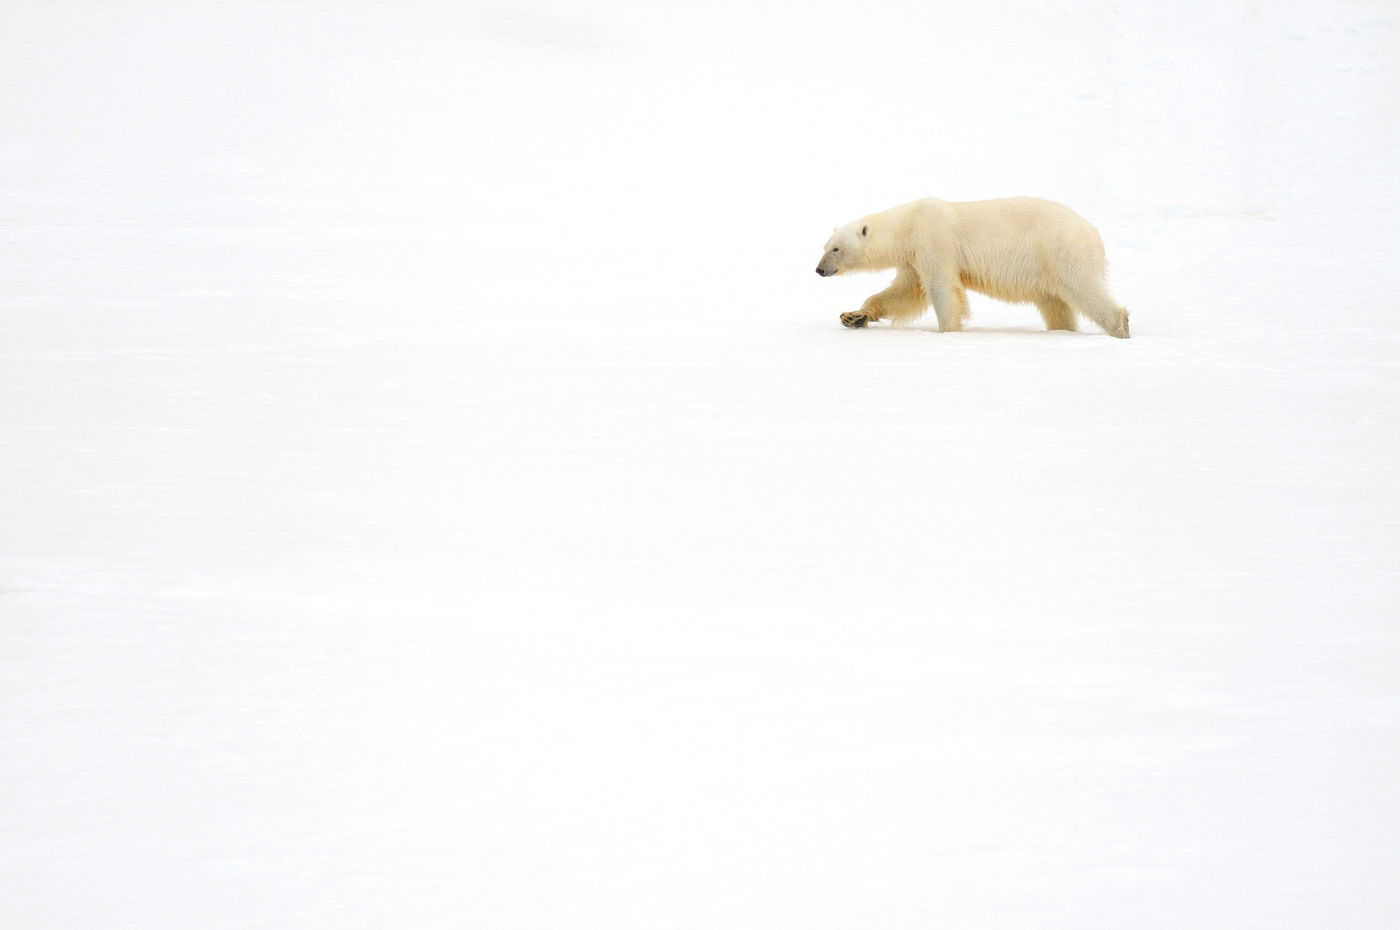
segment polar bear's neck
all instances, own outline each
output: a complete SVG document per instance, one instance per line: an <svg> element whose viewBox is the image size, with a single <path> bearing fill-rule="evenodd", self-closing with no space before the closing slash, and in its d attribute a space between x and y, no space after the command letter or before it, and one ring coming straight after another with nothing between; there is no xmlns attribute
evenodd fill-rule
<svg viewBox="0 0 1400 930"><path fill-rule="evenodd" d="M870 232L861 253L860 268L867 271L880 271L898 267L908 263L910 238L908 231L911 221L911 205L905 205L863 217L858 223L869 228Z"/></svg>

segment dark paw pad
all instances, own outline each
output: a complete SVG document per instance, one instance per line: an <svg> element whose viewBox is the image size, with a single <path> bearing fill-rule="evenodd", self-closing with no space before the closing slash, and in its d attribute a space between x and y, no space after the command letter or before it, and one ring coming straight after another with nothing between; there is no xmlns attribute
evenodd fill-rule
<svg viewBox="0 0 1400 930"><path fill-rule="evenodd" d="M866 326L869 321L869 319L865 313L858 311L854 311L841 314L840 320L843 325L848 328L862 328Z"/></svg>

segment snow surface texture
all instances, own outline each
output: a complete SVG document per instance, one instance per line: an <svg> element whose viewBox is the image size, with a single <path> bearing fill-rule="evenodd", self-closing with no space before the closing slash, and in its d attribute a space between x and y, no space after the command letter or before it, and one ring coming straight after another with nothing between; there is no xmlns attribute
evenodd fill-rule
<svg viewBox="0 0 1400 930"><path fill-rule="evenodd" d="M45 2L0 5L0 789L0 926L19 928L1159 928L1393 928L1400 925L1400 223L1400 12L1392 2L534 4ZM1023 192L1067 202L1101 228L1135 338L1045 332L1034 309L974 300L972 331L839 327L837 316L886 283L876 276L822 281L812 271L831 226L917 196L972 199Z"/></svg>

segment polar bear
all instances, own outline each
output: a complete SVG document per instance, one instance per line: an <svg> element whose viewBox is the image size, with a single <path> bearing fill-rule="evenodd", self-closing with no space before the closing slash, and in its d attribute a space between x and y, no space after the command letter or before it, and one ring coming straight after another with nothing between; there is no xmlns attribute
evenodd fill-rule
<svg viewBox="0 0 1400 930"><path fill-rule="evenodd" d="M932 198L921 199L861 218L835 230L815 271L824 277L853 271L898 270L891 286L867 299L859 310L841 314L841 323L853 329L881 319L904 321L920 317L932 302L941 332L961 330L969 314L965 288L1005 301L1035 303L1050 330L1076 330L1077 314L1083 314L1114 337L1129 338L1128 312L1113 299L1105 284L1106 262L1103 241L1093 225L1062 204L1027 196L974 202L947 202Z"/></svg>

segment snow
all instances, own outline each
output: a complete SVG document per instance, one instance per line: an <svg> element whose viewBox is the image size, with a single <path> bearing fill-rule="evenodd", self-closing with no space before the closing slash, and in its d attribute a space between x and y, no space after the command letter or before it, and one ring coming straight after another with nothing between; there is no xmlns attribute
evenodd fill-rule
<svg viewBox="0 0 1400 930"><path fill-rule="evenodd" d="M1400 919L1400 572L1400 226L1399 17L1392 3L978 4L310 3L217 5L56 1L0 9L0 667L0 924L9 927L561 927L1392 928ZM1100 227L1135 338L1043 332L1036 311L974 298L972 331L941 336L932 322L847 332L836 318L885 283L876 276L821 280L811 271L831 226L920 195L967 199L1021 193L1066 201Z"/></svg>

